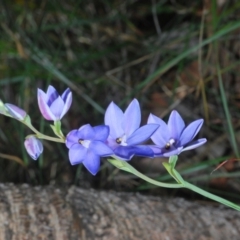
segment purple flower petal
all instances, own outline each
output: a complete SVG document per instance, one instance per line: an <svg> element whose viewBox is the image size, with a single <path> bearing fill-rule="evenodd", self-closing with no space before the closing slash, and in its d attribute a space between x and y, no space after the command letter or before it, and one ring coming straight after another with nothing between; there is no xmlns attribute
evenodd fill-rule
<svg viewBox="0 0 240 240"><path fill-rule="evenodd" d="M154 153L152 149L148 146L144 145L139 145L137 146L133 146L134 150L134 154L138 156L147 157L154 157Z"/></svg>
<svg viewBox="0 0 240 240"><path fill-rule="evenodd" d="M47 104L47 98L45 93L40 89L38 89L38 102L39 108L43 116L46 120L56 120L56 118L52 112L51 111L48 105Z"/></svg>
<svg viewBox="0 0 240 240"><path fill-rule="evenodd" d="M123 126L122 124L125 133L127 137L131 135L135 130L139 128L141 120L141 116L140 107L138 102L135 98L129 105L124 114L123 121Z"/></svg>
<svg viewBox="0 0 240 240"><path fill-rule="evenodd" d="M178 147L177 149L173 148L172 149L165 152L163 150L162 155L164 157L170 157L171 156L180 154L183 148L184 147Z"/></svg>
<svg viewBox="0 0 240 240"><path fill-rule="evenodd" d="M135 152L134 151L134 147L130 146L120 146L114 150L114 154L119 158L122 160L129 160L133 157Z"/></svg>
<svg viewBox="0 0 240 240"><path fill-rule="evenodd" d="M154 153L154 156L162 156L162 151L160 147L156 145L148 145L148 147L150 147Z"/></svg>
<svg viewBox="0 0 240 240"><path fill-rule="evenodd" d="M60 119L64 116L69 109L72 103L72 92L69 92L65 98L65 94L63 99L63 96L62 98L64 102L64 109L63 107L62 112L60 116ZM70 91L69 88L68 90Z"/></svg>
<svg viewBox="0 0 240 240"><path fill-rule="evenodd" d="M175 111L172 111L168 121L168 126L171 136L171 138L175 139L179 139L185 127L185 124L183 120L177 111L173 110Z"/></svg>
<svg viewBox="0 0 240 240"><path fill-rule="evenodd" d="M101 125L99 126L93 127L95 134L94 140L105 141L106 141L107 137L108 139L109 133L109 126Z"/></svg>
<svg viewBox="0 0 240 240"><path fill-rule="evenodd" d="M93 140L95 136L95 132L91 126L90 124L86 124L79 128L78 133L79 139L89 140Z"/></svg>
<svg viewBox="0 0 240 240"><path fill-rule="evenodd" d="M137 129L127 140L127 144L130 145L135 145L143 142L149 139L156 130L158 129L159 125L157 124L147 124Z"/></svg>
<svg viewBox="0 0 240 240"><path fill-rule="evenodd" d="M64 107L64 103L61 97L59 96L58 98L54 100L50 106L50 109L54 116L55 116L56 120L60 120L60 118L62 111Z"/></svg>
<svg viewBox="0 0 240 240"><path fill-rule="evenodd" d="M89 150L87 153L86 157L85 155L85 161L84 159L83 164L92 175L96 175L96 174L98 171L100 167L100 157L92 151Z"/></svg>
<svg viewBox="0 0 240 240"><path fill-rule="evenodd" d="M113 152L111 148L109 147L104 143L100 141L92 141L90 145L90 147L94 153L95 152L98 155L104 157L104 156L108 156L113 155Z"/></svg>
<svg viewBox="0 0 240 240"><path fill-rule="evenodd" d="M122 126L123 116L124 116L122 111L115 103L111 102L106 111L105 116L105 125L108 125L110 129L110 136L114 139L115 139L124 135L124 130L123 132Z"/></svg>
<svg viewBox="0 0 240 240"><path fill-rule="evenodd" d="M71 164L74 165L81 163L85 160L87 155L88 149L84 147L80 144L76 143L74 146L73 144L69 150L69 159Z"/></svg>
<svg viewBox="0 0 240 240"><path fill-rule="evenodd" d="M203 138L202 139L198 139L198 140L192 142L184 148L183 148L182 152L185 151L189 150L194 149L202 145L207 142L207 139Z"/></svg>
<svg viewBox="0 0 240 240"><path fill-rule="evenodd" d="M58 93L54 87L50 85L47 90L46 95L47 99L46 103L47 103L49 107L53 102L54 101L58 98L59 94Z"/></svg>
<svg viewBox="0 0 240 240"><path fill-rule="evenodd" d="M61 98L62 98L64 102L66 102L68 97L71 92L69 88L67 88L63 93L61 96Z"/></svg>
<svg viewBox="0 0 240 240"><path fill-rule="evenodd" d="M28 153L32 159L36 160L43 151L43 146L40 140L39 140L35 137L33 136L28 137L24 142L24 145Z"/></svg>
<svg viewBox="0 0 240 240"><path fill-rule="evenodd" d="M141 145L137 145L139 146L119 146L114 152L116 156L122 160L126 160L126 161L131 159L134 155L146 157L152 157L154 156L154 152L153 151L150 147Z"/></svg>
<svg viewBox="0 0 240 240"><path fill-rule="evenodd" d="M9 114L13 117L17 119L23 121L26 116L27 115L25 111L22 109L12 104L10 104L6 103L5 106L7 109Z"/></svg>
<svg viewBox="0 0 240 240"><path fill-rule="evenodd" d="M192 140L196 135L199 131L202 126L203 122L203 119L198 119L200 120L197 120L189 124L185 129L182 134L180 138L180 142L179 145L183 146L188 143L192 141Z"/></svg>
<svg viewBox="0 0 240 240"><path fill-rule="evenodd" d="M71 131L67 134L65 143L67 147L67 148L71 148L72 146L73 145L77 143L78 143L79 139L78 132L78 130L73 130Z"/></svg>
<svg viewBox="0 0 240 240"><path fill-rule="evenodd" d="M108 137L107 141L106 139L106 144L113 150L114 150L119 147L119 145L116 141L116 139L112 139L111 137Z"/></svg>
<svg viewBox="0 0 240 240"><path fill-rule="evenodd" d="M184 147L179 147L177 148L173 147L169 148L171 149L159 148L159 146L155 145L149 145L149 146L152 150L154 152L154 156L157 157L169 157L173 155L177 155L180 154L183 148Z"/></svg>
<svg viewBox="0 0 240 240"><path fill-rule="evenodd" d="M152 114L150 114L148 120L148 124L151 123L159 124L160 125L159 127L151 137L152 141L161 148L165 147L166 143L170 140L170 133L167 125L163 120Z"/></svg>

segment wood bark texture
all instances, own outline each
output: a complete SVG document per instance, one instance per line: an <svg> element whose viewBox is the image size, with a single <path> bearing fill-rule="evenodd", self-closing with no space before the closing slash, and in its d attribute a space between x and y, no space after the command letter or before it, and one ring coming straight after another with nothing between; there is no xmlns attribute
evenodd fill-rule
<svg viewBox="0 0 240 240"><path fill-rule="evenodd" d="M18 186L11 184L0 184L0 240L24 240L45 239L50 240L81 239L86 240L90 239L113 240L146 240L209 240L213 239L220 240L240 240L240 212L216 204L205 202L190 202L180 198L169 199L165 198L144 196L137 194L109 192L90 190L86 190L75 187L71 187L68 189L58 189L54 186L38 187L31 187L27 185Z"/></svg>

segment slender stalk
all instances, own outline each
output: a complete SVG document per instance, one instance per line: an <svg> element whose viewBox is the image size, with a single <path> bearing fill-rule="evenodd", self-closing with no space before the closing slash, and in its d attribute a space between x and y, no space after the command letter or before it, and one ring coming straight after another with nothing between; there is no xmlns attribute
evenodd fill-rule
<svg viewBox="0 0 240 240"><path fill-rule="evenodd" d="M170 157L170 159L169 163L165 163L164 166L169 173L178 183L176 184L167 183L159 182L146 176L138 171L133 167L125 161L120 160L116 158L113 156L114 159L108 159L108 161L116 167L124 171L129 172L150 183L157 186L169 188L186 188L195 192L201 195L218 202L234 209L238 211L240 211L240 206L233 203L225 199L208 192L185 181L181 176L173 167L176 164L177 160L177 156L174 156Z"/></svg>
<svg viewBox="0 0 240 240"><path fill-rule="evenodd" d="M168 188L181 188L185 187L181 184L175 184L159 182L153 179L152 179L141 173L136 170L135 170L133 174L146 181L157 186Z"/></svg>
<svg viewBox="0 0 240 240"><path fill-rule="evenodd" d="M193 191L201 195L213 200L230 207L236 210L240 211L240 206L233 203L225 199L208 192L185 181L184 182L184 187Z"/></svg>
<svg viewBox="0 0 240 240"><path fill-rule="evenodd" d="M47 140L56 142L65 143L65 139L62 139L48 136L41 133L31 125L26 125L35 133L36 133L38 138Z"/></svg>
<svg viewBox="0 0 240 240"><path fill-rule="evenodd" d="M125 171L129 172L142 179L154 185L167 188L180 188L184 187L184 185L176 183L177 184L171 183L165 183L157 181L146 176L138 171L133 167L125 161L119 160L117 158L113 157L115 159L108 159L109 162L116 167L124 171Z"/></svg>

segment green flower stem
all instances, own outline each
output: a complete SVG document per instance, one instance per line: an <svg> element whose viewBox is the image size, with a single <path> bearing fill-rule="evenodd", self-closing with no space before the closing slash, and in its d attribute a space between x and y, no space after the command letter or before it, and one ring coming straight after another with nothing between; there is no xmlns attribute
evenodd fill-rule
<svg viewBox="0 0 240 240"><path fill-rule="evenodd" d="M32 126L30 116L28 115L25 116L24 120L20 120L13 117L7 113L3 112L5 113L0 113L2 114L15 119L24 124L28 127L35 133L36 133L36 135L39 139L43 139L55 142L64 143L65 143L65 138L62 133L61 131L62 136L61 134L61 136L62 138L59 137L59 138L52 137L45 135L40 132L35 128ZM0 110L1 108L1 103L2 103L0 99ZM61 126L61 123L58 123L59 126Z"/></svg>
<svg viewBox="0 0 240 240"><path fill-rule="evenodd" d="M208 192L196 186L185 181L177 171L174 167L177 160L177 156L174 156L170 157L170 164L168 163L163 163L164 166L171 176L183 187L191 190L203 196L208 198L225 205L234 209L240 211L240 206L233 203L225 199Z"/></svg>
<svg viewBox="0 0 240 240"><path fill-rule="evenodd" d="M57 138L48 136L41 133L31 125L27 124L26 124L35 134L36 132L36 134L39 139L43 139L56 142L65 143L65 139Z"/></svg>
<svg viewBox="0 0 240 240"><path fill-rule="evenodd" d="M172 156L170 159L170 163L166 163L166 162L163 164L166 169L169 173L178 183L176 184L167 183L159 182L148 177L138 171L133 167L125 161L119 160L119 159L112 157L115 159L108 159L109 162L116 167L124 171L129 172L150 183L157 186L169 188L186 188L195 192L203 196L218 202L234 209L240 211L240 206L233 203L225 199L208 192L185 181L181 176L176 170L174 167L177 161L177 156Z"/></svg>
<svg viewBox="0 0 240 240"><path fill-rule="evenodd" d="M193 191L201 195L213 200L230 207L236 210L240 211L240 206L233 203L225 199L210 193L185 181L184 182L184 187Z"/></svg>
<svg viewBox="0 0 240 240"><path fill-rule="evenodd" d="M153 184L154 185L162 187L171 188L180 188L185 187L181 184L175 184L159 182L146 176L138 171L133 167L125 161L119 160L115 158L113 159L108 159L109 162L116 167L124 171L130 172L131 173L148 182Z"/></svg>
<svg viewBox="0 0 240 240"><path fill-rule="evenodd" d="M160 182L150 178L143 174L139 172L135 169L135 170L133 174L146 181L154 185L162 187L171 188L180 188L184 187L181 183L173 184L175 183L171 184L172 183L166 183Z"/></svg>

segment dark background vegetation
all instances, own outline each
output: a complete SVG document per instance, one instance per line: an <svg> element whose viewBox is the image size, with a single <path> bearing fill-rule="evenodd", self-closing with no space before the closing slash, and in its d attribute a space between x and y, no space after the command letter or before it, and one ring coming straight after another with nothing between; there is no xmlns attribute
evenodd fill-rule
<svg viewBox="0 0 240 240"><path fill-rule="evenodd" d="M187 180L229 198L234 197L239 200L239 169L240 114L240 2L232 0L207 0L203 1L161 0L93 0L83 1L41 0L0 0L0 96L3 101L15 104L25 109L29 114L35 127L46 134L53 135L48 122L42 118L38 109L36 95L37 87L46 90L49 84L54 85L61 94L68 86L73 91L73 105L62 121L64 134L87 123L94 125L102 124L104 111L110 102L114 101L124 109L134 97L138 99L142 108L142 122L145 123L150 112L167 119L172 109L177 109L187 123L204 117L205 123L198 137L207 137L208 143L198 149L180 154L177 168ZM94 178L81 166L71 166L68 159L68 152L65 145L44 141L44 152L38 161L33 161L27 154L23 145L24 137L32 132L17 121L1 116L0 121L0 182L8 182L36 184L52 184L67 185L74 184L84 187L130 191L144 191L152 194L165 193L164 189L155 189L132 176L116 169L103 159L101 170ZM149 176L164 181L170 181L161 163L168 159L148 159L134 158L131 162L135 167ZM225 160L229 160L220 168L211 174L214 169Z"/></svg>

